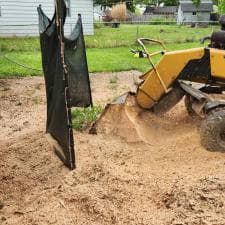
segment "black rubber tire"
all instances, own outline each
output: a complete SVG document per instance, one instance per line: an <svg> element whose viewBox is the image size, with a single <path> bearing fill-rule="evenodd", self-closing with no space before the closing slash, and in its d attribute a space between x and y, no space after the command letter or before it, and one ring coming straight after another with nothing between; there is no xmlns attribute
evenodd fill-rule
<svg viewBox="0 0 225 225"><path fill-rule="evenodd" d="M193 101L191 96L187 94L186 94L184 99L184 103L189 116L193 117L197 117L199 115L193 110L192 105L192 101Z"/></svg>
<svg viewBox="0 0 225 225"><path fill-rule="evenodd" d="M225 108L220 108L222 109L218 109L214 110L208 115L204 118L201 124L200 129L200 137L202 146L206 148L207 150L212 151L218 151L225 152Z"/></svg>

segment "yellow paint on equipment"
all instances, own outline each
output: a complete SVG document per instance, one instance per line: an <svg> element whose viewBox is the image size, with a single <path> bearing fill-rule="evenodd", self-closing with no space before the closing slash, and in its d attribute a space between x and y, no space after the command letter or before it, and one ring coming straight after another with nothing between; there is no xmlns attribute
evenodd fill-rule
<svg viewBox="0 0 225 225"><path fill-rule="evenodd" d="M147 109L151 108L164 94L166 94L165 90L157 74L157 72L166 87L169 90L170 86L178 76L185 66L189 61L202 58L204 54L204 48L194 48L194 49L175 51L169 52L165 52L158 64L154 68L147 72L144 76L144 81L139 87L137 94L137 101L140 106Z"/></svg>
<svg viewBox="0 0 225 225"><path fill-rule="evenodd" d="M223 50L216 49L214 48L210 48L210 55L211 73L213 77L215 77L220 78L224 80L225 78L225 51Z"/></svg>

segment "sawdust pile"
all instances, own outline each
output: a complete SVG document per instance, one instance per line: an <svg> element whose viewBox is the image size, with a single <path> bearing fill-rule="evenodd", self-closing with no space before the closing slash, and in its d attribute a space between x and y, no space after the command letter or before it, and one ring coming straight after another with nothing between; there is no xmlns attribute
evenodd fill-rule
<svg viewBox="0 0 225 225"><path fill-rule="evenodd" d="M33 77L20 79L0 80L0 179L0 224L22 224L26 225L65 224L109 225L114 224L143 225L225 225L225 177L224 173L225 163L225 157L223 153L217 152L208 152L200 146L198 130L199 121L194 122L187 114L182 101L171 111L162 117L156 118L151 114L138 109L131 98L126 107L118 106L110 107L101 122L103 126L98 126L98 135L91 135L86 132L75 134L77 163L77 168L74 172L67 170L52 152L44 134L45 126L45 92L42 78ZM134 88L134 81L140 73L133 71L128 73L106 74L95 74L91 76L91 82L95 103L105 104L119 95ZM112 88L109 80L116 75L118 79L118 84Z"/></svg>
<svg viewBox="0 0 225 225"><path fill-rule="evenodd" d="M148 110L145 110L139 107L136 101L135 95L131 93L126 93L113 102L107 105L104 111L98 119L94 124L91 133L94 129L98 133L102 133L119 136L128 142L140 142L142 141L149 144L157 144L161 142L166 142L167 139L170 140L175 137L179 134L182 128L178 122L175 122L173 118L169 114L165 116L164 115L158 116ZM179 121L185 123L185 118L183 121Z"/></svg>

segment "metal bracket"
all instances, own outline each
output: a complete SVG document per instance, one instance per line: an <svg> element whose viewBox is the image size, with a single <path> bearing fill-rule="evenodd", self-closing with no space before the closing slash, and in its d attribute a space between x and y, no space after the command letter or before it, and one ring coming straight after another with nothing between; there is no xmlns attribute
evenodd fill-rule
<svg viewBox="0 0 225 225"><path fill-rule="evenodd" d="M179 83L182 89L187 93L199 101L203 102L204 101L208 101L210 100L209 96L208 96L201 91L187 84L182 81L179 81Z"/></svg>

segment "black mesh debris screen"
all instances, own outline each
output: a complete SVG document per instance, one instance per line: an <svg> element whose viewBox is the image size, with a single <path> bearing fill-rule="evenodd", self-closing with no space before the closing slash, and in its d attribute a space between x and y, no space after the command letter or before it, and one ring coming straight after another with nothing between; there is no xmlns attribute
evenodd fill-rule
<svg viewBox="0 0 225 225"><path fill-rule="evenodd" d="M77 23L72 33L68 38L64 37L64 25L66 17L66 8L63 0L55 0L55 13L51 21L46 15L45 15L40 6L38 8L39 20L40 40L42 56L42 64L45 78L47 101L47 125L46 129L47 135L50 139L56 153L66 166L71 169L75 169L75 159L73 133L71 115L71 106L82 107L86 107L92 105L90 86L84 41L81 17L79 14Z"/></svg>

